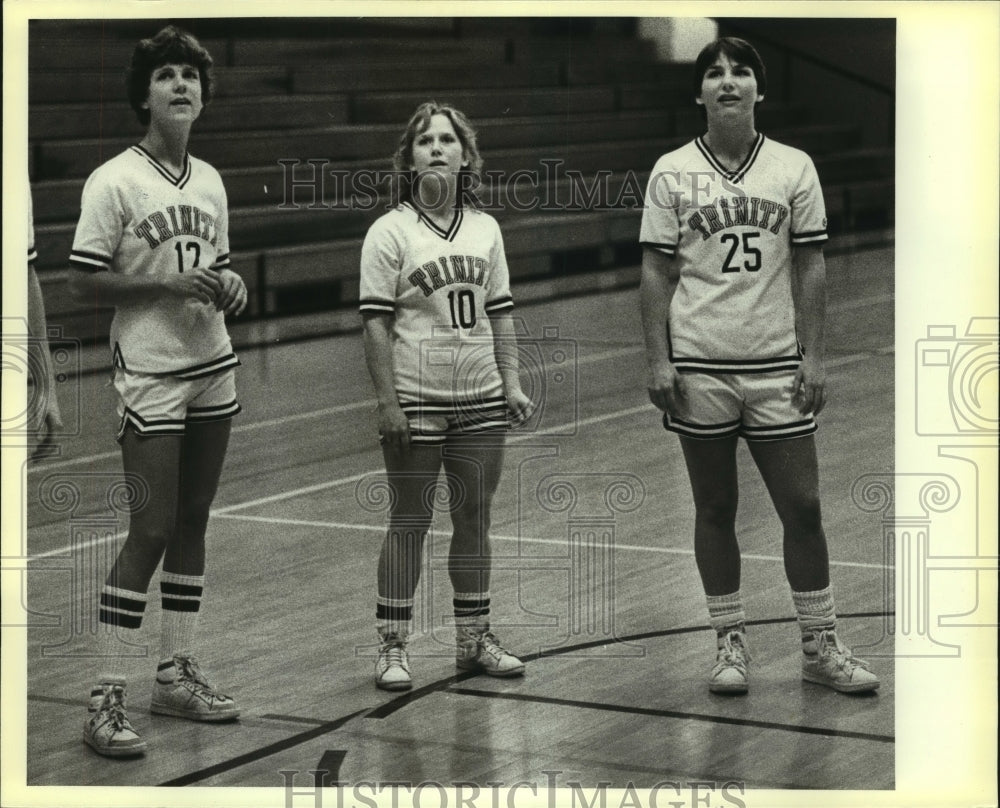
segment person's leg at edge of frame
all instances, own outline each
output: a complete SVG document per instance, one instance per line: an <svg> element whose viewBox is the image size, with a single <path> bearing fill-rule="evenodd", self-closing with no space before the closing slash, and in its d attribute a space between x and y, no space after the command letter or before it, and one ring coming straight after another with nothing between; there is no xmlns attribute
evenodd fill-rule
<svg viewBox="0 0 1000 808"><path fill-rule="evenodd" d="M837 632L836 610L829 573L828 546L823 528L819 493L818 464L814 436L776 441L747 441L751 454L762 476L783 527L783 551L786 575L791 589L803 648L802 675L806 681L824 685L845 693L871 692L879 687L878 677L843 644Z"/></svg>
<svg viewBox="0 0 1000 808"><path fill-rule="evenodd" d="M182 438L178 435L141 436L130 426L126 426L120 440L127 484L134 487L130 500L129 532L101 593L97 652L101 660L98 680L90 694L89 708L92 714L84 726L84 741L101 755L120 757L143 754L147 744L132 728L126 712L126 683L131 677L131 651L141 647L138 638L152 577L176 528L180 457Z"/></svg>
<svg viewBox="0 0 1000 808"><path fill-rule="evenodd" d="M393 691L411 689L412 683L407 646L411 635L414 595L420 578L423 546L433 515L433 490L436 485L441 462L440 447L411 444L407 452L398 452L382 447L392 501L388 528L381 548L378 565L378 588L376 600L376 626L380 643L375 669L375 684L381 689Z"/></svg>
<svg viewBox="0 0 1000 808"><path fill-rule="evenodd" d="M492 502L499 483L504 458L504 434L488 433L480 436L456 439L450 442L444 451L444 465L448 477L451 519L453 532L449 555L449 574L453 590L453 602L456 631L456 665L459 669L479 672L498 677L518 676L524 673L525 664L502 646L490 624L492 550L489 536Z"/></svg>
<svg viewBox="0 0 1000 808"><path fill-rule="evenodd" d="M194 643L205 583L205 540L210 508L216 493L229 441L232 420L187 421L182 447L177 529L166 547L160 584L161 594L161 646L150 712L201 721L227 721L240 715L234 699L216 690L208 681L194 655Z"/></svg>
<svg viewBox="0 0 1000 808"><path fill-rule="evenodd" d="M741 570L740 551L735 531L735 523L738 500L738 484L736 460L737 437L733 436L713 439L697 439L680 436L695 504L695 557L705 593L710 623L716 634L717 657L709 677L709 690L714 693L729 694L742 694L748 691L750 655L746 636L744 607L740 590Z"/></svg>

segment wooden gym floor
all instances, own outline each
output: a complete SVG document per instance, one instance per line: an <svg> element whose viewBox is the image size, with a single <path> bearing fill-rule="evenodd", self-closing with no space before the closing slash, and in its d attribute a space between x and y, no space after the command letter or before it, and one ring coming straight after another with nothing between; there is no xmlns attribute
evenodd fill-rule
<svg viewBox="0 0 1000 808"><path fill-rule="evenodd" d="M534 783L540 788L574 782L643 788L665 781L739 781L754 789L890 789L894 782L894 671L886 625L893 606L880 522L852 502L852 484L863 474L891 472L893 461L893 250L829 250L828 368L830 400L818 434L824 516L843 636L882 676L878 695L850 698L799 680L798 637L782 566L780 528L744 445L740 447L741 502L738 522L753 663L751 693L740 698L712 696L704 684L715 654L692 552L693 508L679 447L647 400L636 286L520 304L535 396L544 392L544 405L529 429L512 433L494 512L493 622L504 643L528 662L526 677L508 681L455 674L446 561L449 520L439 513L425 559L412 650L413 692L389 695L373 687L375 564L386 517L379 496L381 458L374 432L373 401L358 333L239 349L238 387L242 405L209 528L208 578L199 631L199 656L211 680L236 698L244 713L234 724L200 725L147 713L159 635L156 578L130 683L130 716L150 745L144 759L102 760L81 742L87 688L99 662L87 656L96 619L96 595L127 524L115 483L120 478L112 394L103 374L89 374L63 403L69 423L83 422L80 434L67 438L60 458L34 466L28 476L28 546L27 773L32 785L172 785L281 787L297 771L296 788L309 785L312 770L326 770L325 782Z"/></svg>

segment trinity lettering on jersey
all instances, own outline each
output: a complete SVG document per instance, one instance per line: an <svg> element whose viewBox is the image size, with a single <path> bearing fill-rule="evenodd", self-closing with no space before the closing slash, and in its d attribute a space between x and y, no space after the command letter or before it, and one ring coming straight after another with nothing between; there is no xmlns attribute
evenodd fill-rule
<svg viewBox="0 0 1000 808"><path fill-rule="evenodd" d="M144 238L152 249L170 239L179 236L193 236L215 245L217 237L214 217L195 206L187 205L168 206L147 216L135 227L133 232L137 237Z"/></svg>
<svg viewBox="0 0 1000 808"><path fill-rule="evenodd" d="M686 220L691 229L700 233L703 240L707 240L713 235L727 228L743 226L751 226L769 230L776 235L791 212L787 206L770 200L752 196L718 197L714 202L699 209Z"/></svg>
<svg viewBox="0 0 1000 808"><path fill-rule="evenodd" d="M435 291L450 285L460 283L468 283L483 286L487 263L485 258L467 255L440 256L436 261L429 261L410 274L408 278L412 285L421 289L425 297L429 296Z"/></svg>

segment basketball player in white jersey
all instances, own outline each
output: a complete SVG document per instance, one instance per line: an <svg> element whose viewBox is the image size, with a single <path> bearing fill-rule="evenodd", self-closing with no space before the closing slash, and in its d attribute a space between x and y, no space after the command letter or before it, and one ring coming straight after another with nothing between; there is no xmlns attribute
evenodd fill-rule
<svg viewBox="0 0 1000 808"><path fill-rule="evenodd" d="M482 163L474 131L464 115L451 107L426 102L412 115L395 156L394 207L374 223L365 238L361 261L361 301L366 359L378 400L378 422L389 485L393 493L388 529L379 558L376 618L380 644L374 680L381 689L404 690L412 686L407 649L424 540L432 519L431 497L442 465L447 479L453 532L449 558L457 641L457 667L502 677L521 675L525 664L504 649L490 627L490 509L501 471L505 430L529 417L533 405L520 387L507 264L496 220L470 203L469 178L477 177Z"/></svg>
<svg viewBox="0 0 1000 808"><path fill-rule="evenodd" d="M783 525L784 562L802 635L802 678L848 693L877 690L879 678L839 640L830 581L827 545L821 521L814 419L826 400L824 360L825 273L822 245L827 239L823 194L812 162L805 152L774 142L755 130L755 107L765 96L767 75L757 51L743 39L723 38L707 45L696 60L694 94L708 121L706 134L658 159L649 181L640 238L644 249L640 292L651 400L664 414L664 426L679 435L693 491L696 512L695 557L707 598L710 621L717 634L717 660L708 680L711 692L746 693L749 655L740 585L740 552L735 533L737 498L736 445L744 437Z"/></svg>
<svg viewBox="0 0 1000 808"><path fill-rule="evenodd" d="M71 253L72 285L77 298L94 306L115 306L111 338L124 472L138 484L127 537L103 588L100 603L102 669L91 693L91 718L85 723L84 740L101 755L128 756L144 753L147 743L135 732L125 710L125 660L119 651L127 641L135 643L146 605L149 583L161 559L161 643L150 712L203 721L228 720L239 715L234 701L211 687L192 655L195 625L203 593L206 525L227 449L232 416L239 412L234 383L235 357L223 317L240 313L246 305L246 286L229 265L227 198L218 171L187 152L191 127L211 98L211 57L193 36L170 26L136 45L128 75L128 99L147 132L141 141L96 169L85 184L80 217Z"/></svg>

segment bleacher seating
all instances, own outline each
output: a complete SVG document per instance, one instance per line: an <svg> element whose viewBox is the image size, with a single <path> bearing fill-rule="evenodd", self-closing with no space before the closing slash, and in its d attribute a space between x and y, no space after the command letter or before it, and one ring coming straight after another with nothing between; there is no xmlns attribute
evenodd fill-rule
<svg viewBox="0 0 1000 808"><path fill-rule="evenodd" d="M349 205L333 177L387 170L404 121L419 102L432 98L464 108L476 124L488 172L535 172L538 181L482 189L482 197L501 221L513 282L636 261L642 188L656 157L702 131L702 118L690 100L690 66L657 63L650 43L639 40L629 19L491 19L259 20L247 19L184 22L212 52L216 65L216 96L194 129L190 149L221 171L230 201L230 239L235 265L250 289L249 317L267 317L355 305L358 297L358 258L364 231L385 206L372 196L365 205ZM156 31L162 22L68 23L64 21L33 21L29 37L29 167L33 187L38 266L51 318L74 337L103 339L110 313L95 315L67 299L64 280L84 179L97 165L139 140L143 131L125 100L123 73L136 39ZM855 123L813 124L808 99L761 107L757 121L762 131L812 154L823 181L832 232L892 225L893 150L863 145ZM545 211L540 200L566 201L586 192L600 176L608 204ZM316 170L324 183L310 186Z"/></svg>

